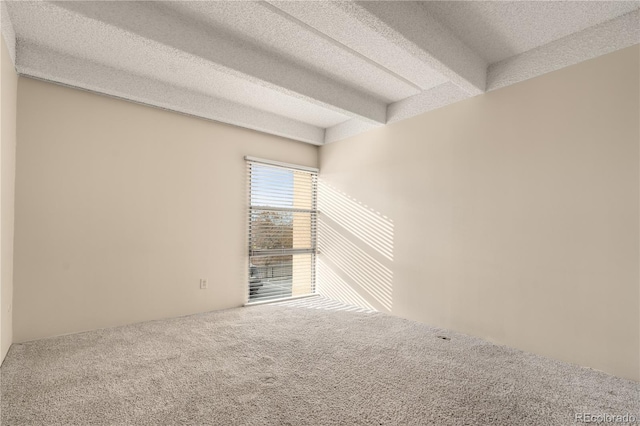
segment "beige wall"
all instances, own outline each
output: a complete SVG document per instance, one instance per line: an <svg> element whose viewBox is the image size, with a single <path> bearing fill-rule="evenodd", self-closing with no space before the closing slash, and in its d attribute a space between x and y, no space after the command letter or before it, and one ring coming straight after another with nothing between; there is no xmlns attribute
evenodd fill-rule
<svg viewBox="0 0 640 426"><path fill-rule="evenodd" d="M16 114L18 77L15 71L13 63L9 55L5 40L2 38L1 44L0 77L0 96L1 100L0 115L0 192L0 236L1 242L0 287L0 364L9 350L13 338L12 329L13 269L14 202L15 162L16 140Z"/></svg>
<svg viewBox="0 0 640 426"><path fill-rule="evenodd" d="M319 287L323 293L441 327L445 327L546 356L599 369L623 377L639 380L640 347L639 280L639 90L639 47L635 46L370 132L320 148L322 225Z"/></svg>
<svg viewBox="0 0 640 426"><path fill-rule="evenodd" d="M317 147L209 121L198 119L21 77L18 89L18 128L19 140L17 156L14 328L15 342L91 329L242 305L246 298L247 249L246 232L246 171L243 156L248 155L317 167ZM209 290L199 290L199 278L208 278Z"/></svg>

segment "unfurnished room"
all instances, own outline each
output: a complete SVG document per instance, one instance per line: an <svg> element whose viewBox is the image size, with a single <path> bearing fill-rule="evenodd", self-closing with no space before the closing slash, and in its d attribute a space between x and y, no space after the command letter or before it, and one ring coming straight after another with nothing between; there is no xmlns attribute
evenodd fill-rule
<svg viewBox="0 0 640 426"><path fill-rule="evenodd" d="M0 423L4 426L197 426L336 425L485 426L609 424L636 425L640 423L640 1L0 1L1 46L0 81Z"/></svg>

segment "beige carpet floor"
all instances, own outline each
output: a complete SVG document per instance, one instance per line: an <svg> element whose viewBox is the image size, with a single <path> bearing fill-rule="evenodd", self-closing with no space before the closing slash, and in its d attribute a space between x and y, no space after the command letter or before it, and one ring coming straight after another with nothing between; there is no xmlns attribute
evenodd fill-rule
<svg viewBox="0 0 640 426"><path fill-rule="evenodd" d="M36 425L493 425L575 425L576 412L598 414L639 414L639 384L585 368L571 365L383 314L342 310L338 304L312 304L299 302L280 306L268 305L228 310L107 329L13 345L1 371L1 417L3 426Z"/></svg>

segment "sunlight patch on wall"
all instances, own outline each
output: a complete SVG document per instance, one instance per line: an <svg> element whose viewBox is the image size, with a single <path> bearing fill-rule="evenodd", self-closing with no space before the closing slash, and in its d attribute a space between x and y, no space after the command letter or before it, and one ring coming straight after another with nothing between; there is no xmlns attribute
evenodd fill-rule
<svg viewBox="0 0 640 426"><path fill-rule="evenodd" d="M364 309L391 312L393 303L393 274L391 268L394 246L394 225L392 220L386 216L326 182L321 177L318 181L318 221L317 292L322 295L347 304L359 306Z"/></svg>
<svg viewBox="0 0 640 426"><path fill-rule="evenodd" d="M322 295L334 300L338 300L342 302L369 310L375 311L376 309L335 272L333 271L331 267L320 258L317 261L316 267L318 276L318 281L321 282L321 291Z"/></svg>
<svg viewBox="0 0 640 426"><path fill-rule="evenodd" d="M393 222L388 218L380 213L340 191L320 179L318 185L318 207L321 214L331 219L357 238L389 260L393 260Z"/></svg>
<svg viewBox="0 0 640 426"><path fill-rule="evenodd" d="M328 220L321 218L319 222L319 233L318 246L321 258L327 260L352 282L365 292L372 300L390 312L392 305L392 271L379 261L348 239L348 234L344 235L338 227L333 227ZM324 286L324 280L321 285Z"/></svg>

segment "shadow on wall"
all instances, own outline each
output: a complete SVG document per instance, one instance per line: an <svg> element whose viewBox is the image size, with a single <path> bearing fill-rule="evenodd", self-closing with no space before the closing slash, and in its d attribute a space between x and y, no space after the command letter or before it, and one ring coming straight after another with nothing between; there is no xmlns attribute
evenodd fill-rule
<svg viewBox="0 0 640 426"><path fill-rule="evenodd" d="M318 209L320 213L318 220L317 291L322 295L338 301L366 309L390 312L392 308L393 297L392 292L393 274L390 266L393 261L393 222L387 217L331 186L322 180L318 181Z"/></svg>

